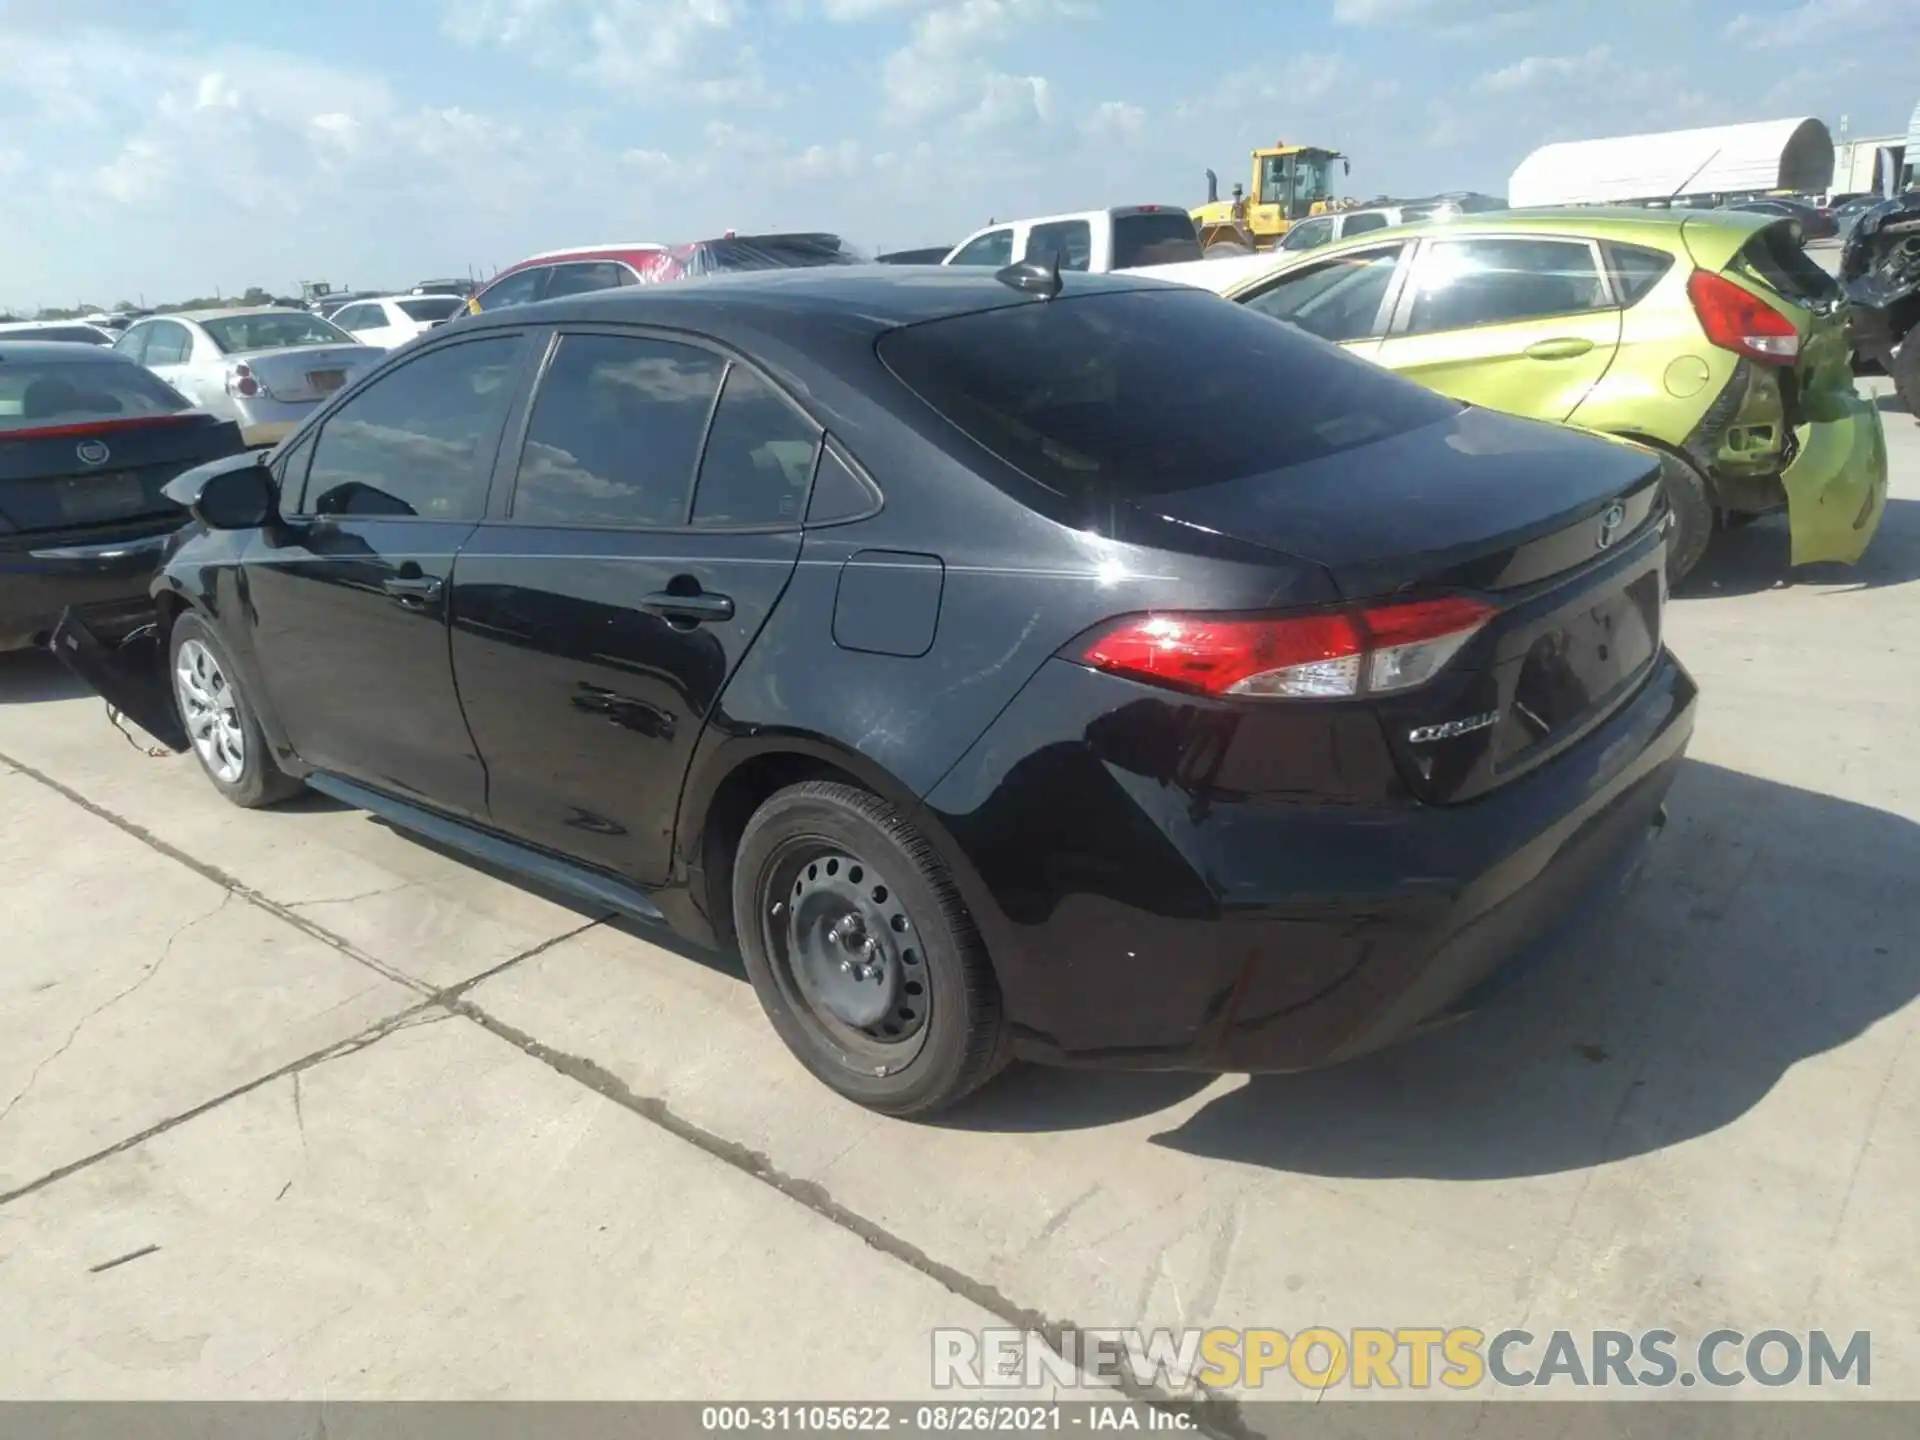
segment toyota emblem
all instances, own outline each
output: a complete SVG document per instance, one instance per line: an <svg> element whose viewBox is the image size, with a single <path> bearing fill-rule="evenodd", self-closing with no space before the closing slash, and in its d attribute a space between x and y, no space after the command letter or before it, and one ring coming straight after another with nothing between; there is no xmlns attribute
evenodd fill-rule
<svg viewBox="0 0 1920 1440"><path fill-rule="evenodd" d="M86 440L77 445L76 454L80 462L88 466L100 466L110 459L111 451L108 445L98 440Z"/></svg>
<svg viewBox="0 0 1920 1440"><path fill-rule="evenodd" d="M1597 548L1604 550L1612 545L1626 519L1626 510L1623 504L1616 501L1602 514L1597 539Z"/></svg>

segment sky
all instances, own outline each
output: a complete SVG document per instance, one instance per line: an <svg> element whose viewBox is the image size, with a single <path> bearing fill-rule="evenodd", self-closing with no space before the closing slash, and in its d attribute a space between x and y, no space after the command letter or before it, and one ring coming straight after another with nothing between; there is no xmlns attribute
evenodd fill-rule
<svg viewBox="0 0 1920 1440"><path fill-rule="evenodd" d="M541 249L624 240L681 241L734 230L830 229L869 249L952 243L991 219L1130 203L1199 204L1209 166L1226 186L1247 176L1251 148L1283 139L1345 151L1354 196L1470 188L1498 194L1525 153L1551 141L1813 114L1858 136L1901 132L1920 95L1920 0L383 0L0 0L0 307L148 302L257 287L292 294L305 279L364 289L495 269Z"/></svg>

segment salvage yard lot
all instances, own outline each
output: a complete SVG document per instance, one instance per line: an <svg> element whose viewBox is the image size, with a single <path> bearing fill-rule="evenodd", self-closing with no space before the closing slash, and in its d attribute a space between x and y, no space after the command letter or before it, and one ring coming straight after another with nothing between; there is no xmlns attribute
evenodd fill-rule
<svg viewBox="0 0 1920 1440"><path fill-rule="evenodd" d="M1017 1069L935 1126L886 1121L837 1100L788 1057L732 961L671 948L482 871L317 797L273 813L230 808L186 757L149 757L44 657L0 657L0 1321L0 1397L908 1397L929 1392L927 1330L1040 1317L1079 1325L1383 1326L1874 1331L1873 1393L1920 1399L1919 1048L1910 1044L1920 1009L1920 684L1905 649L1920 622L1920 424L1887 410L1895 498L1863 564L1786 577L1784 520L1727 535L1669 608L1669 640L1703 685L1700 728L1641 887L1604 928L1470 1020L1340 1070L1290 1077L1108 1075Z"/></svg>

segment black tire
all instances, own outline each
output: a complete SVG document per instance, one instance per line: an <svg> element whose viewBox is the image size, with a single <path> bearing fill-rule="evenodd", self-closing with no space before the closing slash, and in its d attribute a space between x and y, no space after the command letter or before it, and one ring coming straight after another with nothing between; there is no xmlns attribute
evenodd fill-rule
<svg viewBox="0 0 1920 1440"><path fill-rule="evenodd" d="M1677 585L1695 568L1705 553L1713 533L1715 510L1707 477L1692 462L1669 452L1665 455L1664 486L1674 521L1668 537L1667 570L1669 585Z"/></svg>
<svg viewBox="0 0 1920 1440"><path fill-rule="evenodd" d="M732 889L734 925L749 976L774 1029L802 1063L827 1086L864 1107L893 1116L923 1116L948 1107L993 1077L1004 1062L1001 1000L985 948L944 862L921 834L887 801L851 784L817 781L790 786L769 798L749 820L737 850ZM867 983L885 1013L861 1026L827 1009L823 993L868 1003ZM828 974L822 987L820 966L837 960L840 975ZM846 978L847 954L857 957L851 978Z"/></svg>
<svg viewBox="0 0 1920 1440"><path fill-rule="evenodd" d="M237 670L211 626L194 613L186 611L174 622L169 642L169 679L176 707L191 738L195 740L193 752L207 778L229 801L243 808L263 808L287 800L304 789L301 782L283 772L275 762L258 721L256 711L239 680ZM190 645L202 647L217 667L222 684L216 689L231 697L232 731L238 733L240 757L236 773L224 776L200 744L180 680L184 654Z"/></svg>
<svg viewBox="0 0 1920 1440"><path fill-rule="evenodd" d="M1898 397L1910 414L1920 418L1920 325L1916 325L1893 356L1888 367Z"/></svg>

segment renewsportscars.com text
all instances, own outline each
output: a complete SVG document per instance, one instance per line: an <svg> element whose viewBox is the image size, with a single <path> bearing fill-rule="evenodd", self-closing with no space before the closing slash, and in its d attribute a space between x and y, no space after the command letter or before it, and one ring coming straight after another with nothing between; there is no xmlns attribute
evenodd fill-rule
<svg viewBox="0 0 1920 1440"><path fill-rule="evenodd" d="M1480 1388L1639 1388L1841 1386L1865 1389L1871 1386L1871 1334L1719 1329L1691 1341L1670 1330L1572 1332L1420 1327L1334 1329L1313 1326L1290 1334L1275 1329L1083 1329L1062 1334L1057 1349L1037 1334L1014 1329L933 1331L932 1382L936 1388L967 1391L1098 1383L1184 1390L1293 1386L1320 1391L1336 1388L1468 1391Z"/></svg>

